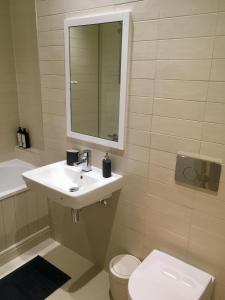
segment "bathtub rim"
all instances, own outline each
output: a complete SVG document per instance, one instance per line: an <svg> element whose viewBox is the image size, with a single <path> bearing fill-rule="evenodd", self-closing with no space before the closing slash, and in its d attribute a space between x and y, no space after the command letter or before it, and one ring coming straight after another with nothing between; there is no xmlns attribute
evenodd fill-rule
<svg viewBox="0 0 225 300"><path fill-rule="evenodd" d="M7 191L0 192L0 201L14 196L21 193L28 191L29 189L24 181L24 184L21 185L21 184L16 187L15 188L6 190ZM1 166L6 167L17 167L15 166L22 167L27 167L29 170L32 169L36 168L36 166L32 164L17 158L9 160L1 162L0 163L0 168ZM22 178L22 174L21 172L21 176Z"/></svg>

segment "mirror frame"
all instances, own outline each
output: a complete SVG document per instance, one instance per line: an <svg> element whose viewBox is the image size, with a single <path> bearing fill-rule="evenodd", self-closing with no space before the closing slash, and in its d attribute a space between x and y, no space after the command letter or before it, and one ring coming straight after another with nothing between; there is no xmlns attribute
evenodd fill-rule
<svg viewBox="0 0 225 300"><path fill-rule="evenodd" d="M130 11L122 11L124 12L111 13L93 16L79 17L68 18L64 20L64 28L65 50L65 68L66 90L66 107L67 129L67 136L71 138L89 142L121 150L124 150L125 131L126 119L126 107L128 91L128 64L129 58L130 26ZM114 22L121 21L123 26L122 27L121 67L121 74L120 92L119 115L118 138L118 142L112 141L105 139L84 134L79 133L72 131L71 124L71 111L70 72L70 60L69 37L69 28L76 26L96 24Z"/></svg>

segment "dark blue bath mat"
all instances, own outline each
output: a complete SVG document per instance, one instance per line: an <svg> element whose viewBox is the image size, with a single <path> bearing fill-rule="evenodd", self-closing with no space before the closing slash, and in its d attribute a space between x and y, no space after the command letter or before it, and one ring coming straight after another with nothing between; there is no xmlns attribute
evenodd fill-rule
<svg viewBox="0 0 225 300"><path fill-rule="evenodd" d="M33 259L0 280L0 299L9 300L43 300L71 278L66 274L57 268L41 257L38 256Z"/></svg>

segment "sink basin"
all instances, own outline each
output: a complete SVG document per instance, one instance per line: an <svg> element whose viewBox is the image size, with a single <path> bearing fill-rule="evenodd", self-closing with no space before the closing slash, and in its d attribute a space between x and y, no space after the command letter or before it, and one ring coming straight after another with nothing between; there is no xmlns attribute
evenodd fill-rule
<svg viewBox="0 0 225 300"><path fill-rule="evenodd" d="M32 187L33 184L37 184L45 187L51 196L51 199L56 201L62 205L75 209L80 209L109 197L112 193L122 188L122 176L114 173L108 178L104 178L102 175L102 170L94 166L90 172L82 172L80 166L68 166L64 160L59 162L55 163L38 168L25 172L22 174L28 186Z"/></svg>

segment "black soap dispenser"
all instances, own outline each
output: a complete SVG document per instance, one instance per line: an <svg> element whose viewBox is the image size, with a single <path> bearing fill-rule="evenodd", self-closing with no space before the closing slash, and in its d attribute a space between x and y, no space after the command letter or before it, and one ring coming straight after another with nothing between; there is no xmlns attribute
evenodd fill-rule
<svg viewBox="0 0 225 300"><path fill-rule="evenodd" d="M108 154L107 152L102 162L102 166L103 176L104 177L106 178L111 177L111 161Z"/></svg>

